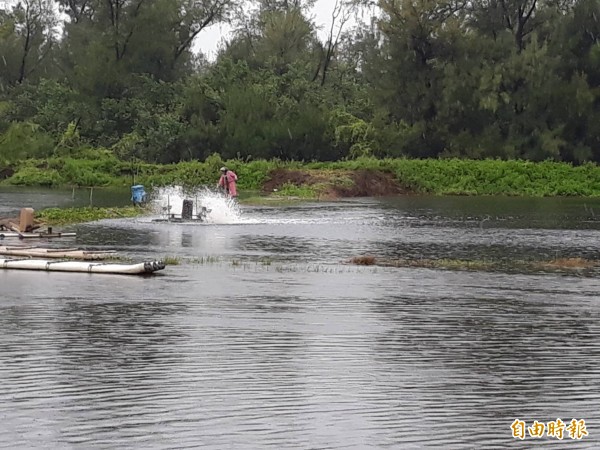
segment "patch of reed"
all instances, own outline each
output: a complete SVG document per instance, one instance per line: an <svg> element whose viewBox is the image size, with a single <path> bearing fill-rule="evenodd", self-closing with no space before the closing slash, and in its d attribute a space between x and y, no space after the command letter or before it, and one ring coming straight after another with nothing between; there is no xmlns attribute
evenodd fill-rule
<svg viewBox="0 0 600 450"><path fill-rule="evenodd" d="M179 265L181 262L180 258L172 256L166 256L161 260L163 261L165 265Z"/></svg>
<svg viewBox="0 0 600 450"><path fill-rule="evenodd" d="M203 257L190 258L189 261L190 263L203 265L208 264L214 264L220 262L220 258L216 256L201 256Z"/></svg>
<svg viewBox="0 0 600 450"><path fill-rule="evenodd" d="M557 269L586 269L594 267L598 265L598 261L577 257L575 258L558 258L553 260L547 261L542 261L538 264L542 267Z"/></svg>

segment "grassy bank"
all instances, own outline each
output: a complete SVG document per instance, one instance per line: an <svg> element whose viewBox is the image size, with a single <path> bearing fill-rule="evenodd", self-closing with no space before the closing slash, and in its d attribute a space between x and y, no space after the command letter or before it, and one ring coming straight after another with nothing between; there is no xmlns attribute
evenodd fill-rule
<svg viewBox="0 0 600 450"><path fill-rule="evenodd" d="M109 153L101 153L92 158L83 159L65 158L53 158L46 160L27 160L9 168L0 168L2 173L10 174L1 184L35 186L127 186L140 183L149 186L182 185L187 186L214 185L219 177L218 168L225 164L239 175L239 189L261 191L270 180L272 188L268 192L284 196L296 196L304 198L318 198L333 185L349 190L356 181L351 175L357 171L373 172L375 179L380 172L391 176L403 192L458 195L566 196L600 196L600 168L594 164L575 166L566 163L488 160L430 159L421 160L364 158L348 161L325 163L308 163L258 160L247 162L236 160L224 161L215 154L204 162L194 161L168 165L159 165L119 160ZM271 178L275 172L280 178L286 171L306 175L288 179L283 177L280 184L273 184Z"/></svg>

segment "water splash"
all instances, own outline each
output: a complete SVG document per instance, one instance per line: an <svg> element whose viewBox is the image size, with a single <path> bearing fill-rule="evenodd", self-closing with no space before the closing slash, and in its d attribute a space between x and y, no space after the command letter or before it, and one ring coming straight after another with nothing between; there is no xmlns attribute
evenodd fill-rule
<svg viewBox="0 0 600 450"><path fill-rule="evenodd" d="M180 186L169 186L156 189L151 196L151 202L154 213L159 215L174 214L181 214L184 200L188 199L193 201L193 214L197 215L203 207L207 208L208 212L205 223L224 224L238 223L242 222L240 207L236 200L217 192L212 191L206 187L193 189L187 189Z"/></svg>
<svg viewBox="0 0 600 450"><path fill-rule="evenodd" d="M229 197L205 187L193 189L188 189L181 186L166 186L168 187L155 188L150 195L150 202L155 216L166 218L168 214L175 214L180 217L184 200L188 199L193 201L193 214L197 215L204 206L209 211L202 223L207 224L262 224L285 225L307 224L316 225L327 223L335 224L360 223L369 224L375 222L380 222L386 218L378 214L366 214L361 204L351 208L346 204L313 204L289 208L267 208L263 209L249 208L242 209L237 201Z"/></svg>

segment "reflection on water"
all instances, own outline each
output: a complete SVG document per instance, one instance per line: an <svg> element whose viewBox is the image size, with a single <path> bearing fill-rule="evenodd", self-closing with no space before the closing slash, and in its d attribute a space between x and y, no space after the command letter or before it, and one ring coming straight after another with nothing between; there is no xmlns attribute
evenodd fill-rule
<svg viewBox="0 0 600 450"><path fill-rule="evenodd" d="M553 210L549 199L453 199L413 197L274 208L242 208L243 223L194 225L158 224L145 219L105 221L77 226L78 236L70 245L117 248L133 259L169 255L185 262L150 278L88 274L0 271L0 418L0 447L5 448L408 448L488 449L529 447L590 449L599 447L600 399L600 321L599 282L592 277L356 267L340 264L348 257L366 253L396 257L499 258L597 255L598 226L589 211L599 205L560 201ZM589 435L580 441L526 438L523 442L512 438L510 425L516 417L527 422L585 419ZM213 262L193 262L203 256L216 256Z"/></svg>

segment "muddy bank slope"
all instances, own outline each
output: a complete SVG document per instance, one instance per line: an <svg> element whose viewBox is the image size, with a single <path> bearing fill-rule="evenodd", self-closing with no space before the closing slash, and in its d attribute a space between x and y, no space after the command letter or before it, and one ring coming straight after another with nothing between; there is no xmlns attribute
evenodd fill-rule
<svg viewBox="0 0 600 450"><path fill-rule="evenodd" d="M278 168L270 172L267 180L263 185L263 193L273 193L284 191L291 186L309 188L314 191L316 198L331 199L351 197L369 197L390 196L409 193L398 181L393 173L376 170L361 169L357 170L303 170Z"/></svg>

